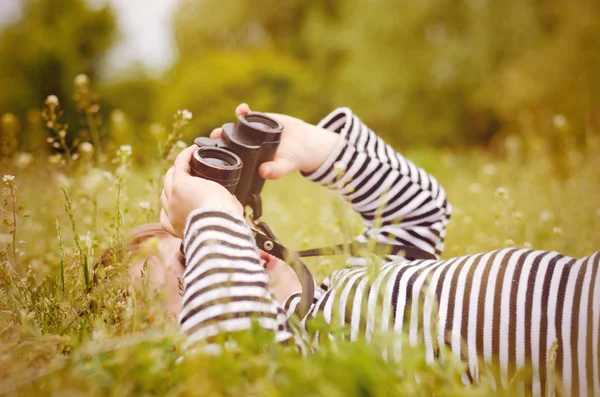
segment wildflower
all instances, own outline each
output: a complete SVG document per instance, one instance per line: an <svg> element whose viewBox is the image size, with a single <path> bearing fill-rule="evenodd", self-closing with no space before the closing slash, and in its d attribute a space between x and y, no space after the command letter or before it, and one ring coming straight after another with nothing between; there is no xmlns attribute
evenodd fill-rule
<svg viewBox="0 0 600 397"><path fill-rule="evenodd" d="M117 154L120 156L128 157L131 156L132 152L132 147L129 145L121 145Z"/></svg>
<svg viewBox="0 0 600 397"><path fill-rule="evenodd" d="M71 186L72 182L70 178L63 174L60 173L55 175L55 180L58 186L67 189Z"/></svg>
<svg viewBox="0 0 600 397"><path fill-rule="evenodd" d="M157 138L165 134L165 128L162 124L158 123L153 123L152 125L151 123L149 130L151 135L152 135Z"/></svg>
<svg viewBox="0 0 600 397"><path fill-rule="evenodd" d="M51 164L56 165L61 164L62 160L61 155L57 153L58 154L50 155L48 158L48 162Z"/></svg>
<svg viewBox="0 0 600 397"><path fill-rule="evenodd" d="M21 153L16 157L14 161L16 166L21 169L25 169L26 168L32 163L33 159L33 155L29 153L25 152Z"/></svg>
<svg viewBox="0 0 600 397"><path fill-rule="evenodd" d="M565 116L561 114L558 114L554 116L553 121L554 126L558 129L562 129L567 125L567 121Z"/></svg>
<svg viewBox="0 0 600 397"><path fill-rule="evenodd" d="M486 175L492 176L496 174L497 170L495 165L491 164L485 164L482 168L482 172Z"/></svg>
<svg viewBox="0 0 600 397"><path fill-rule="evenodd" d="M15 176L7 174L5 175L4 175L2 179L4 183L10 184L10 182L14 181L15 177Z"/></svg>
<svg viewBox="0 0 600 397"><path fill-rule="evenodd" d="M177 112L177 116L178 116L183 120L188 121L192 119L192 114L189 110L185 109L183 110L178 110Z"/></svg>
<svg viewBox="0 0 600 397"><path fill-rule="evenodd" d="M334 163L334 166L333 166L337 173L341 173L345 171L346 169L346 165L345 165L341 162L339 161Z"/></svg>
<svg viewBox="0 0 600 397"><path fill-rule="evenodd" d="M174 148L177 149L175 150L179 152L181 151L187 147L187 144L184 142L180 140L179 140L175 143Z"/></svg>
<svg viewBox="0 0 600 397"><path fill-rule="evenodd" d="M91 143L87 142L84 142L79 145L79 150L82 154L89 155L93 153L94 149L93 145Z"/></svg>
<svg viewBox="0 0 600 397"><path fill-rule="evenodd" d="M557 235L558 236L562 235L563 233L563 232L562 228L556 226L554 227L553 228L553 234Z"/></svg>
<svg viewBox="0 0 600 397"><path fill-rule="evenodd" d="M480 193L481 189L481 185L477 183L474 183L470 185L469 190L472 193L476 194Z"/></svg>
<svg viewBox="0 0 600 397"><path fill-rule="evenodd" d="M507 247L514 247L516 245L514 241L515 240L510 239L506 239L504 242L504 245Z"/></svg>
<svg viewBox="0 0 600 397"><path fill-rule="evenodd" d="M108 171L104 171L103 174L104 179L107 181L113 182L115 179L114 175L110 172Z"/></svg>
<svg viewBox="0 0 600 397"><path fill-rule="evenodd" d="M50 107L55 107L59 105L59 100L57 96L55 95L49 95L46 99L45 104Z"/></svg>
<svg viewBox="0 0 600 397"><path fill-rule="evenodd" d="M495 196L499 198L504 200L508 200L509 198L509 194L508 190L504 187L500 187L496 189Z"/></svg>
<svg viewBox="0 0 600 397"><path fill-rule="evenodd" d="M523 243L523 247L527 249L531 249L533 247L531 242L526 241L526 242Z"/></svg>
<svg viewBox="0 0 600 397"><path fill-rule="evenodd" d="M89 78L87 75L83 74L80 74L76 76L74 81L76 85L81 86L85 85L89 83Z"/></svg>
<svg viewBox="0 0 600 397"><path fill-rule="evenodd" d="M549 221L553 218L553 214L551 211L545 210L541 212L539 217L540 221L544 222L548 222Z"/></svg>
<svg viewBox="0 0 600 397"><path fill-rule="evenodd" d="M4 233L0 233L0 245L6 245L12 243L12 237L10 234Z"/></svg>
<svg viewBox="0 0 600 397"><path fill-rule="evenodd" d="M514 220L518 222L520 222L523 218L523 216L522 212L518 211L517 211L513 213Z"/></svg>
<svg viewBox="0 0 600 397"><path fill-rule="evenodd" d="M139 203L139 208L143 210L149 210L150 208L150 203L147 201L143 201Z"/></svg>

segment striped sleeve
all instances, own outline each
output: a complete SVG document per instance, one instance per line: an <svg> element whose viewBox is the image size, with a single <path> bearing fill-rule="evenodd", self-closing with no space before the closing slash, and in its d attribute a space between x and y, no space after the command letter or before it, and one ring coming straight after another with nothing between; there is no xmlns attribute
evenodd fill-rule
<svg viewBox="0 0 600 397"><path fill-rule="evenodd" d="M218 336L228 335L250 329L254 321L263 328L274 332L276 341L286 341L292 336L287 327L285 312L279 306L268 290L268 275L261 264L251 231L241 216L214 210L199 209L190 213L184 233L184 250L187 266L183 275L184 291L179 319L181 330L189 337L188 342L192 343L201 341L210 342Z"/></svg>
<svg viewBox="0 0 600 397"><path fill-rule="evenodd" d="M451 207L446 198L445 191L433 177L397 153L347 108L341 108L334 111L319 123L319 127L339 133L342 138L332 153L319 169L309 174L303 174L307 179L326 186L342 195L362 217L366 227L362 234L358 239L364 241L369 238L373 238L382 243L415 246L439 257L444 247L445 230L451 214Z"/></svg>

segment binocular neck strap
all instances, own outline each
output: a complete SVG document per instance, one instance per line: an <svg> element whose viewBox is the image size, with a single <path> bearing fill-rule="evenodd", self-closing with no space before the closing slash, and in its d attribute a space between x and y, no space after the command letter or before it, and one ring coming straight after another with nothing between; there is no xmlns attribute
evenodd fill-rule
<svg viewBox="0 0 600 397"><path fill-rule="evenodd" d="M375 253L379 255L400 255L408 259L415 260L431 260L437 258L432 254L414 246L396 245L378 243L374 245L371 243L363 243L353 242L346 244L340 244L332 246L306 250L298 251L297 254L301 257L308 257L330 255L348 254L352 256L361 256L365 253Z"/></svg>

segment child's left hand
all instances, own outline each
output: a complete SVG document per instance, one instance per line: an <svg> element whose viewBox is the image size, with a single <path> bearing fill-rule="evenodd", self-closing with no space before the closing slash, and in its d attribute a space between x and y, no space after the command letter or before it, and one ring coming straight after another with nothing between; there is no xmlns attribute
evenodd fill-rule
<svg viewBox="0 0 600 397"><path fill-rule="evenodd" d="M226 189L218 183L190 175L190 161L194 151L198 149L197 145L192 145L181 152L178 156L173 167L168 170L164 179L164 186L161 196L162 209L160 218L162 227L173 236L183 239L183 233L188 216L193 210L201 208L220 210L236 214L243 215L243 208L237 199Z"/></svg>

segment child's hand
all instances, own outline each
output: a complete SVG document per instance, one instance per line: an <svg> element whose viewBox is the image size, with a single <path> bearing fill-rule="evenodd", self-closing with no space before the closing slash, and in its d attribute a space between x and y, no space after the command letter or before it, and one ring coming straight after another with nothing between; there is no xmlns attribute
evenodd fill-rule
<svg viewBox="0 0 600 397"><path fill-rule="evenodd" d="M277 179L290 172L298 170L307 173L315 171L327 158L338 143L339 135L333 132L318 128L299 119L287 115L266 113L280 122L284 127L281 142L274 160L262 164L259 169L260 175L266 179ZM251 111L247 104L241 104L236 109L236 114L238 118ZM222 133L222 128L217 128L209 135L213 139L218 139Z"/></svg>
<svg viewBox="0 0 600 397"><path fill-rule="evenodd" d="M175 237L182 238L187 218L192 211L199 208L222 210L242 215L244 210L241 205L231 193L219 184L199 177L194 177L189 174L191 157L198 146L192 145L181 152L178 156L173 167L168 170L164 179L164 186L161 196L162 209L160 218L163 229Z"/></svg>

